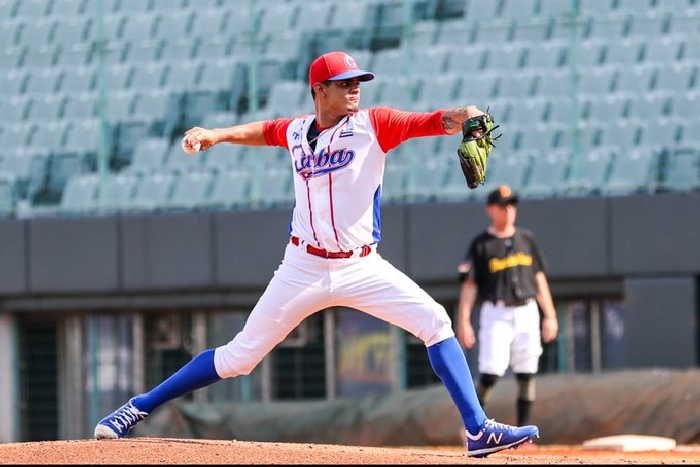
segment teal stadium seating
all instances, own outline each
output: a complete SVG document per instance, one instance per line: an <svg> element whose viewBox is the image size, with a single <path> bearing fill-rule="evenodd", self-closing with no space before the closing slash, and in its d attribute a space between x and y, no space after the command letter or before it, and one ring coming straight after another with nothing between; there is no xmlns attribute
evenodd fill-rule
<svg viewBox="0 0 700 467"><path fill-rule="evenodd" d="M18 201L27 201L40 212L77 213L81 212L213 208L240 209L290 204L293 198L289 159L282 150L221 145L190 158L179 147L182 131L191 126L222 127L245 121L303 114L312 110L306 79L306 68L315 55L332 50L350 50L362 67L374 70L378 79L363 86L362 103L425 111L467 104L489 105L505 132L490 163L486 187L467 191L453 155L459 137L424 138L404 144L388 160L382 198L388 202L471 199L500 184L508 183L528 197L595 196L671 190L699 190L697 149L700 144L700 0L579 0L576 13L571 8L572 2L556 0L416 0L410 3L411 28L404 28L408 3L401 0L318 1L282 0L255 3L214 0L103 0L102 21L97 16L97 2L90 0L0 0L0 216L14 215ZM101 179L95 176L103 128L111 173ZM256 59L258 114L251 114L250 87L251 57Z"/></svg>

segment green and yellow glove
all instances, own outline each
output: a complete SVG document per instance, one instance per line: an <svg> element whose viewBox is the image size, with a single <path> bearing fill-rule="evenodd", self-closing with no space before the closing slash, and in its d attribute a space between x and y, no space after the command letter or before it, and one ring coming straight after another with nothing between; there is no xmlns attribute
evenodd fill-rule
<svg viewBox="0 0 700 467"><path fill-rule="evenodd" d="M474 189L479 185L484 183L486 178L487 162L490 153L496 145L492 142L501 136L501 134L495 136L491 133L500 126L495 124L492 117L489 113L465 120L462 125L463 139L459 146L457 151L460 163L469 188ZM474 131L479 131L479 135L475 135Z"/></svg>

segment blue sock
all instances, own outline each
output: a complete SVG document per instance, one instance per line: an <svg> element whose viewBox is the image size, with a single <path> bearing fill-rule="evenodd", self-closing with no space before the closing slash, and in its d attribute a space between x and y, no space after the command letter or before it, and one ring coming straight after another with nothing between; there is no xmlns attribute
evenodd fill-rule
<svg viewBox="0 0 700 467"><path fill-rule="evenodd" d="M451 337L427 348L430 362L435 372L445 385L461 415L465 426L472 433L476 433L484 424L486 416L478 400L468 365L461 347L455 337Z"/></svg>
<svg viewBox="0 0 700 467"><path fill-rule="evenodd" d="M139 409L148 413L160 405L170 400L178 397L184 394L211 384L221 379L217 373L214 366L214 349L208 349L199 354L179 370L153 389L146 393L135 397L133 400L134 405Z"/></svg>

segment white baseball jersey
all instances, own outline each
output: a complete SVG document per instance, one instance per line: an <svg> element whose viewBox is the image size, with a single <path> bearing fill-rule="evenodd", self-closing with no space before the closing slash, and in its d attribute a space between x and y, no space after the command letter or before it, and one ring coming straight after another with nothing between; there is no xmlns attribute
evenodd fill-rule
<svg viewBox="0 0 700 467"><path fill-rule="evenodd" d="M294 172L295 205L289 232L309 244L331 251L346 251L380 242L381 236L381 219L380 210L381 186L387 152L410 137L445 134L440 111L433 113L410 113L387 108L372 108L344 117L334 126L323 130L318 137L314 151L307 140L307 133L316 120L314 115L301 116L294 119L281 119L266 123L265 131L268 144L283 146L289 150Z"/></svg>
<svg viewBox="0 0 700 467"><path fill-rule="evenodd" d="M412 280L380 256L376 249L366 246L378 242L381 235L379 206L386 153L410 137L445 134L440 113L412 113L382 108L365 110L344 118L333 127L321 130L314 152L307 141L307 132L314 121L313 115L265 122L264 131L267 144L285 147L290 151L294 173L296 202L290 227L292 238L287 245L282 262L248 318L244 327L230 342L216 349L214 358L216 373L223 378L250 373L265 355L309 315L324 308L342 306L358 309L406 330L430 346L454 336L450 319L445 310ZM311 246L334 253L354 251L352 255L332 258L318 256L307 250ZM364 254L355 254L360 249Z"/></svg>

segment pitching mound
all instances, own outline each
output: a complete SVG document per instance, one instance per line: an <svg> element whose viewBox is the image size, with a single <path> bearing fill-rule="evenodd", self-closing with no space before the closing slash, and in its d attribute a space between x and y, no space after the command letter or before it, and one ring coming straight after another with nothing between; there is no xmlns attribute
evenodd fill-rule
<svg viewBox="0 0 700 467"><path fill-rule="evenodd" d="M502 452L485 459L472 459L465 456L460 447L440 448L389 448L325 445L182 439L136 438L124 440L105 441L83 440L0 444L0 464L463 464L561 464L584 463L610 464L627 463L700 463L700 448L681 448L668 452L614 453L602 451L583 451L580 447L546 446L527 445L520 449Z"/></svg>

